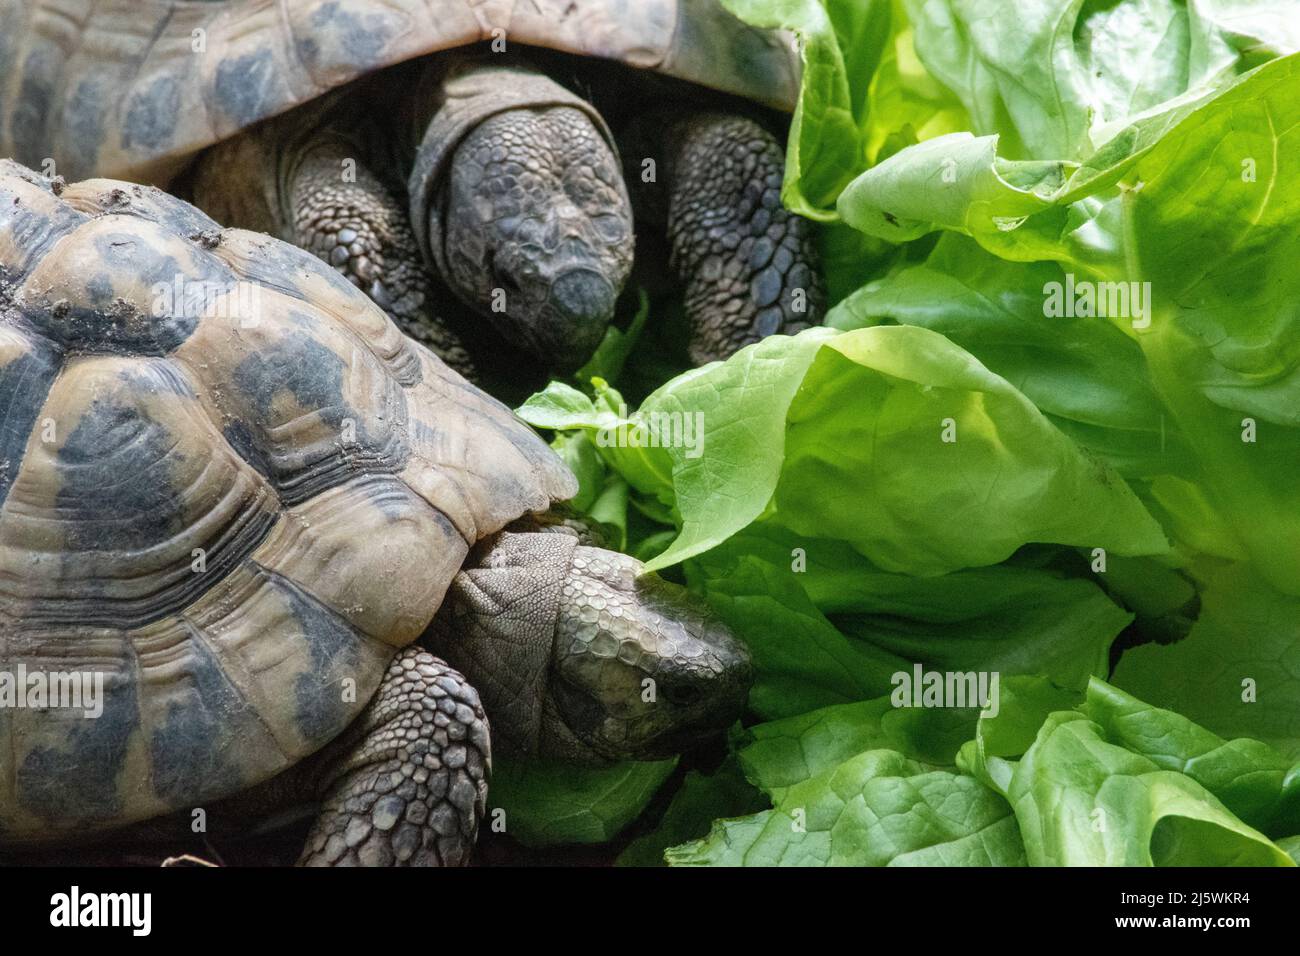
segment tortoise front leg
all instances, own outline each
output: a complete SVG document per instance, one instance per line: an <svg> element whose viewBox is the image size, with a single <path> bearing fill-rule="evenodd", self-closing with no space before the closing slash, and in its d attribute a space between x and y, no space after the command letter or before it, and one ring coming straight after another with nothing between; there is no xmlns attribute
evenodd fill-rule
<svg viewBox="0 0 1300 956"><path fill-rule="evenodd" d="M405 207L346 139L328 125L310 132L300 142L287 120L283 127L272 126L238 136L207 151L196 167L191 188L193 201L224 225L268 231L310 252L331 265L384 309L405 333L422 342L457 371L474 381L478 375L466 347L438 312L435 283L415 240Z"/></svg>
<svg viewBox="0 0 1300 956"><path fill-rule="evenodd" d="M456 370L474 380L474 369L464 345L432 308L435 296L434 281L422 258L404 206L382 182L355 157L357 152L325 131L305 147L288 184L295 243L328 262L381 306L407 334L424 343ZM353 173L344 179L345 168Z"/></svg>
<svg viewBox="0 0 1300 956"><path fill-rule="evenodd" d="M373 700L343 738L330 747L334 760L324 763L324 802L308 837L298 865L317 866L382 865L416 866L463 865L470 860L486 800L490 764L489 727L476 691L458 673L422 648L408 647L393 660Z"/></svg>
<svg viewBox="0 0 1300 956"><path fill-rule="evenodd" d="M662 189L640 189L652 207L659 204L659 218L666 218L672 269L685 286L685 308L691 331L688 353L697 365L726 358L744 346L776 333L792 334L823 321L824 293L812 224L784 208L780 200L785 154L776 139L756 122L740 116L718 113L699 113L675 121L659 115L657 124L645 123L632 131L635 143L663 143L659 163L666 173ZM641 179L641 169L629 167L629 176ZM628 162L642 162L632 150Z"/></svg>

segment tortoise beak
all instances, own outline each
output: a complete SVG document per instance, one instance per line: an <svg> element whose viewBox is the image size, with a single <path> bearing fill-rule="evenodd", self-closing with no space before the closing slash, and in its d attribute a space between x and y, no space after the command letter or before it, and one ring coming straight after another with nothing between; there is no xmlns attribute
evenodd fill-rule
<svg viewBox="0 0 1300 956"><path fill-rule="evenodd" d="M550 366L564 373L573 372L587 361L599 345L614 315L617 291L605 277L590 269L578 268L561 273L552 283L549 296L539 316L534 332L537 350Z"/></svg>

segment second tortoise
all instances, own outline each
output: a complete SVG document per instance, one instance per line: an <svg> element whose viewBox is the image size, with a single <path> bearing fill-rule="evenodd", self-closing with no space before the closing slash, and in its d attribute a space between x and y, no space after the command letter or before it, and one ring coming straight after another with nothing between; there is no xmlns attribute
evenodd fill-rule
<svg viewBox="0 0 1300 956"><path fill-rule="evenodd" d="M714 0L488 0L318 0L182 2L167 0L88 0L74 19L54 0L0 0L0 115L0 149L39 169L48 158L66 176L110 175L175 187L223 224L270 232L327 260L451 364L470 368L461 335L517 350L533 365L563 372L579 368L599 343L634 264L665 258L684 289L690 358L698 364L721 358L770 333L795 331L821 321L824 300L811 225L781 206L783 117L797 97L799 65L791 36L746 26Z"/></svg>

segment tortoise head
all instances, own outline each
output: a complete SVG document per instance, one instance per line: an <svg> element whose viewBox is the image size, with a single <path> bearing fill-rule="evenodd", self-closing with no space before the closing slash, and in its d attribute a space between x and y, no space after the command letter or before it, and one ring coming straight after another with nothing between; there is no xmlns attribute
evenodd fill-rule
<svg viewBox="0 0 1300 956"><path fill-rule="evenodd" d="M683 751L727 728L741 715L753 675L748 651L697 597L678 585L644 572L640 562L626 555L577 543L574 537L557 532L504 532L478 546L471 566L456 577L435 630L435 649L478 687L492 725L494 748L577 762L662 758Z"/></svg>
<svg viewBox="0 0 1300 956"><path fill-rule="evenodd" d="M633 255L633 215L618 160L608 142L587 114L571 106L508 109L484 119L459 144L451 161L444 203L444 252L449 280L458 296L490 320L498 334L558 371L574 371L591 356L613 317L616 300L630 273Z"/></svg>
<svg viewBox="0 0 1300 956"><path fill-rule="evenodd" d="M613 316L616 300L631 271L634 241L631 205L611 134L601 116L590 104L548 76L506 56L487 55L432 67L415 82L424 84L415 99L435 108L431 120L418 110L414 125L420 139L408 183L412 220L420 243L455 294L484 317L507 342L533 355L553 371L575 371L593 354Z"/></svg>

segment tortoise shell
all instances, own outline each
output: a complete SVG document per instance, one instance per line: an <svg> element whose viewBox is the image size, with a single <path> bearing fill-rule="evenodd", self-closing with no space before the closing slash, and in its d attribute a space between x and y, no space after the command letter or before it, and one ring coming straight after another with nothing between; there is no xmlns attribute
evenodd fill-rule
<svg viewBox="0 0 1300 956"><path fill-rule="evenodd" d="M573 476L545 444L504 407L469 384L397 328L367 297L312 255L263 235L220 227L184 202L148 187L103 180L53 185L11 161L0 161L0 673L103 673L103 715L89 720L80 710L0 708L0 841L16 841L58 829L128 822L226 795L266 779L337 736L368 701L393 655L427 627L472 543L527 512L543 510L576 490Z"/></svg>
<svg viewBox="0 0 1300 956"><path fill-rule="evenodd" d="M362 75L422 55L493 39L620 61L792 111L798 92L799 60L790 35L748 27L713 0L257 0L81 0L71 8L59 0L0 0L0 152L39 168L48 156L68 178L103 175L164 184L198 151L257 122L307 102Z"/></svg>

